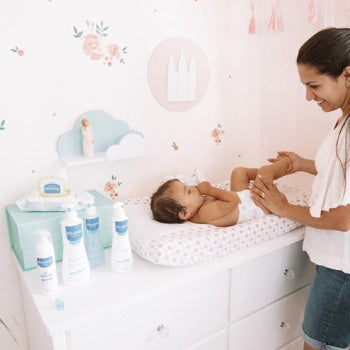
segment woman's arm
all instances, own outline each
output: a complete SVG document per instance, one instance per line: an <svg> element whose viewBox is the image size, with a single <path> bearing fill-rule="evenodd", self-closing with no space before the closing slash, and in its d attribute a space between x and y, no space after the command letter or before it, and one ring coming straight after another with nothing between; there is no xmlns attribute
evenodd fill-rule
<svg viewBox="0 0 350 350"><path fill-rule="evenodd" d="M304 225L320 229L346 231L350 230L350 204L346 206L340 206L336 208L321 212L321 215L318 219L310 215L309 207L290 204L285 195L278 191L277 186L264 183L263 179L259 178L254 181L254 186L252 190L252 195L254 202L266 208L272 213L281 217L287 218Z"/></svg>
<svg viewBox="0 0 350 350"><path fill-rule="evenodd" d="M257 173L257 175L261 176L266 184L272 184L274 179L275 180L286 175L289 173L292 167L292 163L290 159L286 156L278 156L278 158L271 164L260 167Z"/></svg>
<svg viewBox="0 0 350 350"><path fill-rule="evenodd" d="M314 160L309 159L300 157L299 155L293 152L281 151L278 152L278 157L276 158L270 158L267 160L273 163L274 163L278 162L279 158L284 156L289 158L291 165L286 174L292 174L299 171L306 172L313 175L316 175L317 173Z"/></svg>

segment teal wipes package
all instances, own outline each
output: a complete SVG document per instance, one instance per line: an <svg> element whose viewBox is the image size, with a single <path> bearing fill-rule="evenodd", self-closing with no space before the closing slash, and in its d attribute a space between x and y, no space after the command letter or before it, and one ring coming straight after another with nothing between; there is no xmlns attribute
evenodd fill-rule
<svg viewBox="0 0 350 350"><path fill-rule="evenodd" d="M66 211L66 207L71 204L75 206L77 210L81 210L85 208L85 203L88 201L94 200L94 196L88 192L84 191L69 191L69 194L64 196L41 196L39 192L34 191L17 200L16 203L20 210L25 211Z"/></svg>

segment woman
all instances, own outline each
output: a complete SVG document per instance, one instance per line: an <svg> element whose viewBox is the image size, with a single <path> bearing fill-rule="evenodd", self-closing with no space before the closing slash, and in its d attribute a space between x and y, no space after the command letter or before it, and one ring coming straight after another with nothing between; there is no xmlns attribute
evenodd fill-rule
<svg viewBox="0 0 350 350"><path fill-rule="evenodd" d="M303 44L298 53L297 63L300 79L306 88L306 97L308 101L314 100L325 113L339 109L343 112L317 152L315 161L303 158L292 152L279 152L280 155L286 155L292 163L289 174L302 171L315 175L309 207L289 204L285 196L279 192L275 185L264 184L264 178L257 178L252 189L252 197L256 204L278 216L289 218L306 226L306 231L303 248L316 265L316 274L310 290L303 323L304 350L324 349L331 350L348 349L350 345L350 28L327 28L315 34Z"/></svg>

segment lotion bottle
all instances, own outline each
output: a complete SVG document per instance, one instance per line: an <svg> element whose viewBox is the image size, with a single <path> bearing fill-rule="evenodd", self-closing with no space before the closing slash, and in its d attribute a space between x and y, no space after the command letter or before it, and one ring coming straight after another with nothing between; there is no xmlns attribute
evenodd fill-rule
<svg viewBox="0 0 350 350"><path fill-rule="evenodd" d="M104 265L105 261L105 257L100 232L99 216L93 201L89 201L85 210L84 222L85 236L84 238L85 246L90 266L92 268Z"/></svg>
<svg viewBox="0 0 350 350"><path fill-rule="evenodd" d="M111 253L111 267L114 272L119 272L128 271L132 266L133 260L131 248L129 239L128 230L128 218L126 215L122 202L116 202L113 207L114 214L112 218L112 233L113 235Z"/></svg>
<svg viewBox="0 0 350 350"><path fill-rule="evenodd" d="M68 205L64 218L61 222L61 228L63 244L62 274L62 277L64 284L71 285L76 285L88 280L90 276L90 268L84 244L83 229L83 224L81 219L77 215L74 205Z"/></svg>
<svg viewBox="0 0 350 350"><path fill-rule="evenodd" d="M36 231L36 244L35 248L36 252L37 268L39 276L40 282L40 291L44 294L50 294L56 291L58 286L56 265L55 258L55 254L52 242L51 234L48 229L40 229Z"/></svg>

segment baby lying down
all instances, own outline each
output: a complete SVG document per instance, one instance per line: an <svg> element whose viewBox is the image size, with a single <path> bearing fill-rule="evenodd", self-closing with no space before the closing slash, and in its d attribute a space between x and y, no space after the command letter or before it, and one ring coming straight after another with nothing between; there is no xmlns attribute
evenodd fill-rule
<svg viewBox="0 0 350 350"><path fill-rule="evenodd" d="M151 209L155 220L165 223L181 223L185 221L189 221L201 224L209 224L221 227L226 227L261 217L265 215L264 211L254 204L250 196L249 183L258 176L262 176L265 182L271 183L275 180L287 174L291 165L290 160L286 157L280 157L274 163L257 168L248 168L240 167L233 170L231 174L230 191L221 189L214 187L207 181L201 182L196 186L190 186L176 179L169 180L161 185L151 197ZM264 193L261 193L261 197L264 198Z"/></svg>

